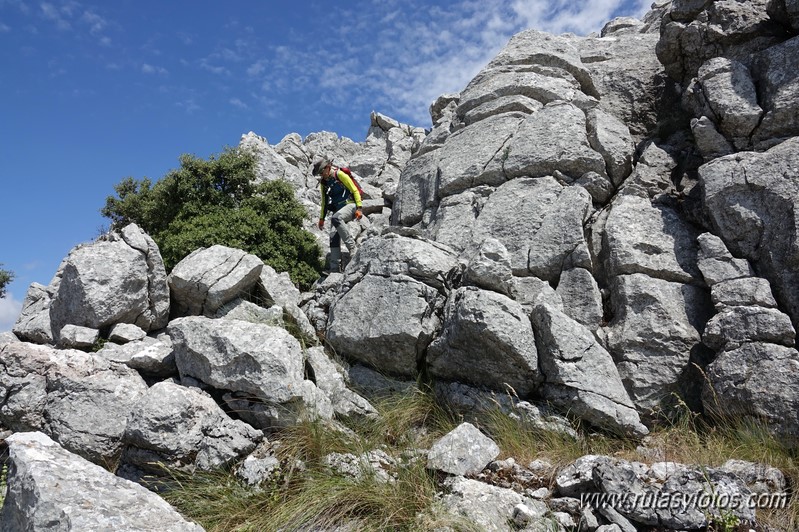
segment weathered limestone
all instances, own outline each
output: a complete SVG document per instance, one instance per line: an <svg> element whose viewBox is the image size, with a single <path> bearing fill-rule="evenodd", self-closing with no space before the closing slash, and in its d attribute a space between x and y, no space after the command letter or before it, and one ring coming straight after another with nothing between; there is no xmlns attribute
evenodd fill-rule
<svg viewBox="0 0 799 532"><path fill-rule="evenodd" d="M179 315L213 315L219 308L252 289L259 278L264 263L257 257L243 251L219 245L215 245L208 248L202 248L193 252L179 262L169 275L169 284L176 307L175 312Z"/></svg>
<svg viewBox="0 0 799 532"><path fill-rule="evenodd" d="M535 339L529 319L520 304L498 293L470 287L461 287L451 294L444 310L443 329L440 336L429 346L427 357L428 371L436 378L463 382L499 390L511 388L522 398L535 390L540 379Z"/></svg>
<svg viewBox="0 0 799 532"><path fill-rule="evenodd" d="M67 451L41 432L26 432L13 435L6 440L9 444L9 461L8 488L0 517L0 530L7 532L26 530L59 530L76 532L90 530L135 530L145 532L168 530L178 532L202 532L202 527L188 521L158 495L139 485L114 475L105 469Z"/></svg>

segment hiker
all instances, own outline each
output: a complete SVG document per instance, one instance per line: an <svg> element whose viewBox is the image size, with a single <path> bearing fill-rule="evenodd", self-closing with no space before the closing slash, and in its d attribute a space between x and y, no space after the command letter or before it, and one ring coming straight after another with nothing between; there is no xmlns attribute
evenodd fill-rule
<svg viewBox="0 0 799 532"><path fill-rule="evenodd" d="M334 230L330 235L330 272L340 272L341 250L342 239L352 257L356 250L356 244L349 232L346 224L354 219L360 220L362 216L362 199L358 184L352 177L348 169L333 166L331 160L323 159L314 164L313 175L318 176L321 194L321 208L318 226L320 230L324 228L326 213L333 212L331 220Z"/></svg>

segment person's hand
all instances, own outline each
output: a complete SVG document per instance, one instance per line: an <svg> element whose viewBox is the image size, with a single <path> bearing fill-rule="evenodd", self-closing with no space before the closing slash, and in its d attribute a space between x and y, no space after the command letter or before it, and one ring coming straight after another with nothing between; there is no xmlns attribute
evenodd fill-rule
<svg viewBox="0 0 799 532"><path fill-rule="evenodd" d="M360 220L362 217L362 211L360 208L355 210L355 218L356 220Z"/></svg>
<svg viewBox="0 0 799 532"><path fill-rule="evenodd" d="M318 227L320 230L324 228L324 223L325 223L324 219L320 219L318 223Z"/></svg>

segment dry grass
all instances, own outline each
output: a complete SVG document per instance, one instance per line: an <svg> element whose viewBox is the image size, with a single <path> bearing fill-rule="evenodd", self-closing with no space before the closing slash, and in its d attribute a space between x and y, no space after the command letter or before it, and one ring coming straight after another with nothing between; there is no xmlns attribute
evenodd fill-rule
<svg viewBox="0 0 799 532"><path fill-rule="evenodd" d="M333 430L326 423L306 422L278 434L277 455L283 465L281 475L255 491L242 485L229 473L200 474L174 477L179 487L165 495L178 509L210 531L345 530L431 530L442 526L455 530L470 530L470 525L440 511L436 503L437 479L426 468L424 459L414 459L414 450L427 447L457 425L457 421L438 406L429 395L418 392L387 399L375 405L380 413L379 419L350 424L348 431ZM799 485L797 453L780 445L759 422L712 423L686 411L669 425L654 432L647 440L648 447L658 449L665 460L697 465L718 466L732 458L771 465L784 471L792 487ZM553 472L587 454L611 455L631 460L645 461L636 450L637 442L581 430L577 438L533 428L497 411L486 414L477 424L497 442L502 452L501 458L512 457L521 465L543 458L553 464ZM395 458L404 457L391 472L395 480L387 483L367 470L357 479L346 477L325 466L323 458L333 452L358 454L380 448ZM794 498L787 509L758 511L758 520L776 530L799 530L799 506ZM292 467L301 461L303 468Z"/></svg>

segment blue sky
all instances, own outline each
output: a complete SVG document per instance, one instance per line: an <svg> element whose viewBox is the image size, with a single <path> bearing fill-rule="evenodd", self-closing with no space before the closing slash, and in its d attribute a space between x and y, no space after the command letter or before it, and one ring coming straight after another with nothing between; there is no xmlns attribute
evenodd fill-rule
<svg viewBox="0 0 799 532"><path fill-rule="evenodd" d="M458 0L431 2L416 0L293 1L127 0L0 0L0 264L17 274L0 306L0 332L11 329L30 282L49 283L61 261L76 244L93 240L109 222L98 214L114 185L126 177L158 179L177 166L182 152L205 157L237 144L242 134L253 131L275 144L290 132L305 135L326 129L362 142L368 129L370 111L377 111L409 124L430 128L429 105L443 92L458 92L506 43L513 34L528 28L585 35L617 16L642 16L652 0L601 0L584 2L564 0Z"/></svg>

